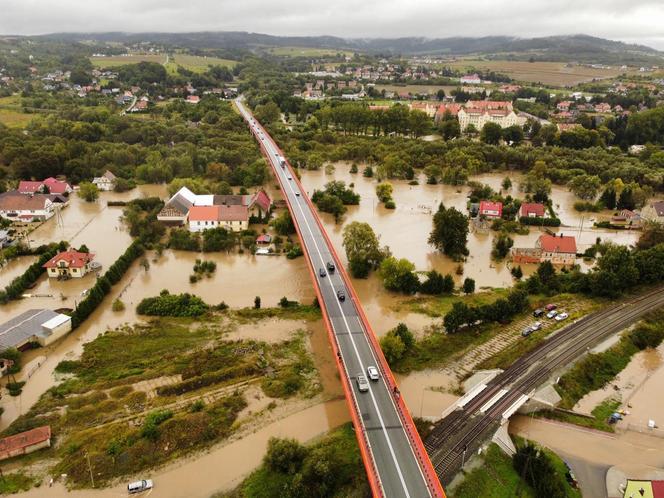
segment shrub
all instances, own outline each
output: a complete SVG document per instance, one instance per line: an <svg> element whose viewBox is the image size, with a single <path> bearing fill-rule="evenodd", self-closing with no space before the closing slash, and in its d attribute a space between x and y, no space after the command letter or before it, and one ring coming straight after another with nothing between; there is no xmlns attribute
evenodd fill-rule
<svg viewBox="0 0 664 498"><path fill-rule="evenodd" d="M116 298L113 302L112 307L112 311L117 312L123 311L125 310L125 306L123 302L118 298Z"/></svg>
<svg viewBox="0 0 664 498"><path fill-rule="evenodd" d="M145 315L156 316L191 317L200 316L208 311L209 306L197 296L186 293L175 295L170 294L167 290L163 290L160 295L155 297L145 298L137 305L137 313Z"/></svg>

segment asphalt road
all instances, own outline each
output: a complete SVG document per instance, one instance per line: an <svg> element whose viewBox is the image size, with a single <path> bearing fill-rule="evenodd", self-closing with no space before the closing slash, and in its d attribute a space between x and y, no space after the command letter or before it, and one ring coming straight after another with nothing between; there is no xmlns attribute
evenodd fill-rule
<svg viewBox="0 0 664 498"><path fill-rule="evenodd" d="M309 205L303 197L307 193L301 191L298 183L291 178L295 175L288 164L282 167L277 156L280 152L275 143L258 122L254 120L241 101L237 99L238 108L265 149L272 167L299 227L304 251L316 273L315 278L337 340L346 374L352 387L354 397L353 404L357 407L368 441L368 449L373 459L376 472L386 497L404 497L419 498L431 496L418 461L403 426L393 399L393 394L384 380L382 372L378 381L369 381L369 391L360 392L356 380L359 373L367 377L367 367L372 366L380 367L369 341L352 296L338 272L327 272L326 265L334 258ZM340 301L336 295L341 290L345 295L345 301ZM324 269L326 276L320 277L318 269Z"/></svg>
<svg viewBox="0 0 664 498"><path fill-rule="evenodd" d="M567 367L601 341L627 328L648 313L664 305L664 288L658 287L641 295L606 308L577 320L549 337L534 349L514 362L509 368L489 382L481 392L461 408L457 408L436 424L425 444L433 465L442 482L449 482L459 469L467 455L471 455L485 439L490 438L502 421L503 414L524 395L528 395L558 372Z"/></svg>

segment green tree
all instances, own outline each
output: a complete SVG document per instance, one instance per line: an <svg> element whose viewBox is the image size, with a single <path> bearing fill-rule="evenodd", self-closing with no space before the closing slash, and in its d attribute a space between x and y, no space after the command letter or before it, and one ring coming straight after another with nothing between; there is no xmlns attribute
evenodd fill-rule
<svg viewBox="0 0 664 498"><path fill-rule="evenodd" d="M88 202L93 202L97 200L99 195L99 191L96 185L89 182L81 182L79 185L79 189L77 195L81 198Z"/></svg>
<svg viewBox="0 0 664 498"><path fill-rule="evenodd" d="M376 269L384 258L387 251L380 248L379 241L372 228L368 223L356 222L352 222L344 227L343 234L343 244L349 264L349 268L352 275L357 278L365 278L371 270Z"/></svg>
<svg viewBox="0 0 664 498"><path fill-rule="evenodd" d="M307 448L294 439L282 439L271 437L268 442L268 447L265 455L263 459L264 464L272 471L293 475L300 470L302 464L307 454Z"/></svg>
<svg viewBox="0 0 664 498"><path fill-rule="evenodd" d="M475 283L474 279L470 278L465 278L464 282L463 283L463 292L466 294L470 294L474 293L475 289Z"/></svg>
<svg viewBox="0 0 664 498"><path fill-rule="evenodd" d="M406 348L401 338L396 335L387 333L380 341L381 348L388 363L392 366L396 364L403 356Z"/></svg>
<svg viewBox="0 0 664 498"><path fill-rule="evenodd" d="M264 124L270 124L276 122L280 117L281 112L277 104L271 101L267 103L262 105L258 105L255 110L254 114L258 120Z"/></svg>
<svg viewBox="0 0 664 498"><path fill-rule="evenodd" d="M392 184L385 182L379 183L376 187L376 194L379 200L384 203L392 199L393 188Z"/></svg>
<svg viewBox="0 0 664 498"><path fill-rule="evenodd" d="M591 201L595 199L601 187L602 183L599 177L595 175L577 175L568 182L568 186L571 192L581 199Z"/></svg>
<svg viewBox="0 0 664 498"><path fill-rule="evenodd" d="M514 243L513 239L506 234L501 232L493 239L492 257L497 260L501 260L505 258L509 252Z"/></svg>
<svg viewBox="0 0 664 498"><path fill-rule="evenodd" d="M512 188L512 182L510 178L509 177L505 177L502 182L501 185L503 190L508 191Z"/></svg>
<svg viewBox="0 0 664 498"><path fill-rule="evenodd" d="M419 287L419 280L415 272L415 265L403 257L401 260L391 256L384 259L381 263L379 273L384 285L386 289L407 294L415 293Z"/></svg>
<svg viewBox="0 0 664 498"><path fill-rule="evenodd" d="M433 229L429 237L428 242L448 256L457 259L468 254L467 243L469 228L468 218L460 212L454 208L446 209L442 203L441 203L433 218Z"/></svg>
<svg viewBox="0 0 664 498"><path fill-rule="evenodd" d="M482 128L480 135L480 140L485 143L493 145L498 145L502 137L502 129L500 125L496 123L491 122L487 122Z"/></svg>

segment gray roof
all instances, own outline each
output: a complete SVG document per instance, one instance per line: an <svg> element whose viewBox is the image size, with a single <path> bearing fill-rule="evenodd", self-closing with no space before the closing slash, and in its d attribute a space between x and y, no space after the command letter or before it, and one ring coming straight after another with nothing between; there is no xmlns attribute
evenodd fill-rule
<svg viewBox="0 0 664 498"><path fill-rule="evenodd" d="M182 213L187 214L189 210L192 206L192 203L181 194L176 194L171 198L167 204L167 206L176 209Z"/></svg>
<svg viewBox="0 0 664 498"><path fill-rule="evenodd" d="M42 329L42 324L55 317L60 315L54 311L46 309L32 309L21 314L0 325L0 350L4 350L10 348L20 347L27 342L34 336L45 336L49 335Z"/></svg>
<svg viewBox="0 0 664 498"><path fill-rule="evenodd" d="M664 201L654 201L652 205L655 210L658 217L660 217L664 216Z"/></svg>
<svg viewBox="0 0 664 498"><path fill-rule="evenodd" d="M245 198L250 196L238 195L214 195L213 200L213 205L248 205Z"/></svg>

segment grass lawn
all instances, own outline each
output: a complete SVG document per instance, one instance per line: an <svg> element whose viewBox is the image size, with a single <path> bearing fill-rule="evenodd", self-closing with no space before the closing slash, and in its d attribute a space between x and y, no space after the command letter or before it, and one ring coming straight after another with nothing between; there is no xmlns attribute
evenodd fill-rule
<svg viewBox="0 0 664 498"><path fill-rule="evenodd" d="M18 473L4 474L0 479L0 494L4 496L5 495L13 494L28 490L34 486L38 481L37 479L22 472L16 472Z"/></svg>
<svg viewBox="0 0 664 498"><path fill-rule="evenodd" d="M9 127L24 127L37 115L33 114L27 114L22 112L4 108L0 108L0 123L1 123Z"/></svg>
<svg viewBox="0 0 664 498"><path fill-rule="evenodd" d="M199 56L184 54L175 54L170 57L169 66L174 62L176 69L178 65L183 67L188 70L199 73L203 73L207 71L210 66L226 66L232 68L237 64L237 61L215 57Z"/></svg>
<svg viewBox="0 0 664 498"><path fill-rule="evenodd" d="M413 299L404 300L403 304L399 306L399 310L406 309L412 312L421 313L433 318L437 318L442 317L452 309L454 303L459 301L463 302L469 306L476 306L493 303L499 298L506 297L510 289L506 288L497 288L486 292L479 292L467 295L458 295L454 294L432 297L420 297Z"/></svg>
<svg viewBox="0 0 664 498"><path fill-rule="evenodd" d="M511 457L502 452L498 446L492 443L485 454L483 464L479 467L470 471L461 484L447 494L452 498L535 498L534 492L519 476L513 466Z"/></svg>
<svg viewBox="0 0 664 498"><path fill-rule="evenodd" d="M141 62L153 62L163 64L166 59L166 55L162 54L133 54L126 56L117 56L95 57L91 57L90 59L93 65L99 68L110 68L129 64L133 64Z"/></svg>
<svg viewBox="0 0 664 498"><path fill-rule="evenodd" d="M535 414L536 417L546 418L556 420L606 432L615 432L615 427L607 422L610 415L620 407L621 402L614 398L608 398L592 410L593 418L580 416L568 413L557 411L540 411Z"/></svg>

